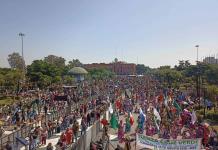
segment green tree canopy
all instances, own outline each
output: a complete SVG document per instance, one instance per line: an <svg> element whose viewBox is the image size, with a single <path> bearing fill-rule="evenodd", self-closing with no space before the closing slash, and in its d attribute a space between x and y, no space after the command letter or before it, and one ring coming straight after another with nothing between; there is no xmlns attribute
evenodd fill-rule
<svg viewBox="0 0 218 150"><path fill-rule="evenodd" d="M60 67L64 67L65 65L65 59L61 57L53 55L48 55L48 56L44 58L44 61L48 63L49 64L56 65L54 66Z"/></svg>
<svg viewBox="0 0 218 150"><path fill-rule="evenodd" d="M18 82L22 79L22 74L21 70L17 69L4 68L0 68L0 85L3 86L15 88L16 87Z"/></svg>
<svg viewBox="0 0 218 150"><path fill-rule="evenodd" d="M114 77L115 74L112 72L106 69L91 69L87 72L89 72L88 75L93 79L105 79Z"/></svg>
<svg viewBox="0 0 218 150"><path fill-rule="evenodd" d="M55 66L57 65L47 63L46 61L40 60L34 60L32 64L27 67L27 75L29 78L31 82L37 82L39 86L49 85L51 83L57 83L61 81L61 79L62 71L65 69Z"/></svg>
<svg viewBox="0 0 218 150"><path fill-rule="evenodd" d="M149 74L151 71L151 69L147 66L146 66L143 64L137 64L136 67L136 73L139 75Z"/></svg>
<svg viewBox="0 0 218 150"><path fill-rule="evenodd" d="M79 59L74 59L71 61L69 61L67 66L71 69L71 68L78 67L82 67L83 65L80 61Z"/></svg>
<svg viewBox="0 0 218 150"><path fill-rule="evenodd" d="M19 70L23 69L24 66L25 68L25 62L22 57L19 53L13 52L13 53L8 55L8 59L9 65L12 67L10 68L16 69L14 68L19 69L21 69Z"/></svg>

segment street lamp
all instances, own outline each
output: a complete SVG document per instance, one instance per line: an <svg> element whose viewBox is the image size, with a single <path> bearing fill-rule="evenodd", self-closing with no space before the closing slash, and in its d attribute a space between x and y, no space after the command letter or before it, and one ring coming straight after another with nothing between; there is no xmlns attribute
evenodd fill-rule
<svg viewBox="0 0 218 150"><path fill-rule="evenodd" d="M197 68L196 81L196 87L197 97L199 100L199 109L200 107L200 89L199 91L200 87L200 78L199 73L200 69L199 68L198 57L198 53L199 45L194 46L196 47L197 51L197 57L196 64Z"/></svg>
<svg viewBox="0 0 218 150"><path fill-rule="evenodd" d="M198 62L198 53L199 45L194 46L196 47L197 51L197 64Z"/></svg>
<svg viewBox="0 0 218 150"><path fill-rule="evenodd" d="M23 61L22 68L23 66L24 79L25 77L25 63L24 58L23 45L23 38L25 35L25 34L20 32L18 35L21 37L22 49L22 57Z"/></svg>
<svg viewBox="0 0 218 150"><path fill-rule="evenodd" d="M203 88L204 92L203 90L204 94L203 92L204 104L204 118L205 120L206 112L206 91L207 93L206 83L201 83L203 84Z"/></svg>
<svg viewBox="0 0 218 150"><path fill-rule="evenodd" d="M22 47L22 58L24 59L23 46L23 38L25 35L25 34L20 32L18 35L21 37Z"/></svg>

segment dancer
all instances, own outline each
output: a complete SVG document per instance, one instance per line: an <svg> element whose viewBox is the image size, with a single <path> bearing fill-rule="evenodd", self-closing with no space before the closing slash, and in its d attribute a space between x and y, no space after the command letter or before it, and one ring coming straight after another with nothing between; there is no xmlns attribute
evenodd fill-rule
<svg viewBox="0 0 218 150"><path fill-rule="evenodd" d="M119 143L122 143L123 142L124 134L124 127L123 122L121 119L119 124L118 131L118 137Z"/></svg>

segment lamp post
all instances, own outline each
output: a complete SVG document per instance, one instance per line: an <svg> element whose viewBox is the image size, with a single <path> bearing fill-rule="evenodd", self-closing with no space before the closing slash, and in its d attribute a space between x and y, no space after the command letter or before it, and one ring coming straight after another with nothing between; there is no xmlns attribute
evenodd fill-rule
<svg viewBox="0 0 218 150"><path fill-rule="evenodd" d="M23 64L22 63L23 70L24 78L25 80L25 64L24 57L23 44L23 38L25 35L25 34L20 32L18 35L21 37L22 50L22 54Z"/></svg>
<svg viewBox="0 0 218 150"><path fill-rule="evenodd" d="M198 53L199 45L194 46L196 47L197 51L197 59L196 63L198 63Z"/></svg>
<svg viewBox="0 0 218 150"><path fill-rule="evenodd" d="M197 97L199 100L199 110L200 108L200 89L199 91L200 87L200 84L199 86L200 79L199 72L200 70L199 69L198 56L199 45L194 46L196 47L197 51L197 57L196 64L197 68L196 81L196 89Z"/></svg>
<svg viewBox="0 0 218 150"><path fill-rule="evenodd" d="M206 87L204 87L204 119L206 116Z"/></svg>

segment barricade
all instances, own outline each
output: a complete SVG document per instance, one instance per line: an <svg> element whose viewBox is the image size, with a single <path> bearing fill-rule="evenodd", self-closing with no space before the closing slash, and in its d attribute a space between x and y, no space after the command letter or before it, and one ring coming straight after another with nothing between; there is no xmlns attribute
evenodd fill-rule
<svg viewBox="0 0 218 150"><path fill-rule="evenodd" d="M20 137L24 138L28 137L31 130L31 128L36 126L36 124L30 124L30 125L23 127L22 128L15 131L10 134L4 136L0 138L0 149L4 149L4 147L8 141L12 142L12 144L16 144L16 137ZM46 118L47 118L46 121L50 120L48 119L55 120L56 120L60 117L58 116L66 115L66 109L61 110L60 112L48 114Z"/></svg>
<svg viewBox="0 0 218 150"><path fill-rule="evenodd" d="M88 150L90 146L91 141L93 141L95 139L102 129L101 124L99 119L98 122L97 120L93 126L92 124L92 127L86 131L86 133L80 136L80 138L74 143L73 144L70 149L71 150Z"/></svg>
<svg viewBox="0 0 218 150"><path fill-rule="evenodd" d="M29 125L15 131L13 131L13 133L0 137L0 149L4 149L4 147L8 141L12 142L14 145L16 141L16 137L21 137L25 138L28 137L29 134L31 130L31 128L36 126L36 124L32 124L30 125ZM47 122L49 120L55 121L53 120L58 120L60 116L63 116L68 115L69 111L68 113L67 109L62 109L62 110L54 112L54 113L47 114L46 116L46 120L42 120L41 119L42 123L46 121ZM80 104L88 101L88 99L85 99L80 101L79 100L78 105ZM71 110L75 109L76 107L76 105L71 105ZM97 96L97 95L95 95L91 97L93 98L91 99L95 99ZM83 141L85 140L81 139L83 143ZM84 139L86 138L84 137L83 137ZM99 125L100 127L100 122Z"/></svg>

